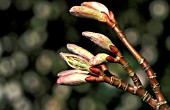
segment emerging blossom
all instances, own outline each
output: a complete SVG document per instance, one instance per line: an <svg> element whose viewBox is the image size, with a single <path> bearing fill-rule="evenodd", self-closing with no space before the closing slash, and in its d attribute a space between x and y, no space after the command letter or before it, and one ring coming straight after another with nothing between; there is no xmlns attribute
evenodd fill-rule
<svg viewBox="0 0 170 110"><path fill-rule="evenodd" d="M92 41L99 46L105 49L110 50L110 46L109 48L110 45L114 46L114 45L108 37L102 34L93 32L85 31L86 32L82 32L82 35L86 37Z"/></svg>
<svg viewBox="0 0 170 110"><path fill-rule="evenodd" d="M88 74L90 72L81 70L73 69L71 70L66 70L62 71L57 74L58 76L59 77L67 75L80 73L83 74Z"/></svg>
<svg viewBox="0 0 170 110"><path fill-rule="evenodd" d="M91 66L94 65L98 65L102 63L108 61L106 59L109 55L105 53L98 53L97 55L92 58L91 58L89 62Z"/></svg>
<svg viewBox="0 0 170 110"><path fill-rule="evenodd" d="M69 11L71 14L76 16L81 17L93 19L103 22L106 22L107 21L103 13L102 12L97 10L93 8L90 8L86 6L73 6Z"/></svg>
<svg viewBox="0 0 170 110"><path fill-rule="evenodd" d="M87 82L85 79L90 76L90 75L78 73L74 73L76 74L70 74L62 76L61 76L57 79L57 83L61 85L78 85L83 84Z"/></svg>
<svg viewBox="0 0 170 110"><path fill-rule="evenodd" d="M81 47L74 44L67 44L67 48L72 52L85 58L88 60L90 60L93 56L94 58L94 55L85 49Z"/></svg>
<svg viewBox="0 0 170 110"><path fill-rule="evenodd" d="M83 6L85 6L91 8L92 8L101 12L105 12L109 17L109 11L107 7L101 3L93 1L89 1L91 2L84 2L80 5Z"/></svg>
<svg viewBox="0 0 170 110"><path fill-rule="evenodd" d="M67 63L70 67L77 69L84 70L89 70L90 65L88 61L84 58L80 56L73 54L65 53L61 52L60 55Z"/></svg>

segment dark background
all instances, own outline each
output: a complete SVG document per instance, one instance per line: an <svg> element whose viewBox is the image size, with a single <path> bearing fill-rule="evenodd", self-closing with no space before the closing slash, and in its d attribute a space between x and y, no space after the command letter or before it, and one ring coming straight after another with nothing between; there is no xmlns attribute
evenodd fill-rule
<svg viewBox="0 0 170 110"><path fill-rule="evenodd" d="M141 110L146 109L151 110L152 108L136 96L117 89L106 84L87 84L79 86L62 86L56 84L57 73L70 68L65 63L60 57L59 52L69 52L66 48L66 43L73 43L81 46L88 50L94 54L101 52L109 53L88 40L80 34L84 31L90 31L102 33L109 37L113 42L122 52L124 56L129 62L140 77L147 90L153 94L151 88L147 82L146 74L144 72L137 62L121 42L113 31L106 24L90 19L73 17L69 12L69 9L73 6L81 4L85 0L0 0L0 110L88 110ZM138 51L147 59L153 69L157 74L157 78L161 85L164 94L169 103L170 100L170 86L169 88L170 68L169 58L170 52L170 34L169 27L170 21L169 6L170 2L167 0L140 0L136 1L132 0L102 0L101 3L108 7L108 9L113 11L120 27L134 47ZM125 71L118 65L114 64L108 64L110 71L117 75L117 76L130 82Z"/></svg>

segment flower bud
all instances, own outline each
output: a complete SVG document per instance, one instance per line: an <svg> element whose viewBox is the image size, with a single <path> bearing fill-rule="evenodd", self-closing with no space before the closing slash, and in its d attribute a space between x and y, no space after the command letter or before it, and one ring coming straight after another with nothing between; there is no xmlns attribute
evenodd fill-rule
<svg viewBox="0 0 170 110"><path fill-rule="evenodd" d="M85 79L91 75L82 74L78 73L75 74L71 74L62 76L57 79L57 84L64 85L79 85L87 82Z"/></svg>
<svg viewBox="0 0 170 110"><path fill-rule="evenodd" d="M86 31L87 32L82 32L82 35L86 37L92 41L99 46L105 49L110 50L110 47L108 46L113 45L114 47L114 45L108 37L102 34L98 33L97 33Z"/></svg>
<svg viewBox="0 0 170 110"><path fill-rule="evenodd" d="M106 58L110 55L103 53L98 53L97 55L90 59L89 63L91 66L98 65L102 63L107 61Z"/></svg>
<svg viewBox="0 0 170 110"><path fill-rule="evenodd" d="M109 12L108 8L104 5L98 2L84 2L80 5L83 6L85 6L91 8L92 8L101 12L105 12L109 17Z"/></svg>
<svg viewBox="0 0 170 110"><path fill-rule="evenodd" d="M80 56L73 54L65 53L61 52L60 55L66 62L70 67L77 69L85 70L89 70L89 68L90 66L88 61L84 58Z"/></svg>
<svg viewBox="0 0 170 110"><path fill-rule="evenodd" d="M66 70L62 71L57 74L58 76L59 77L67 75L80 73L81 74L88 74L90 72L81 70L74 69L72 70Z"/></svg>
<svg viewBox="0 0 170 110"><path fill-rule="evenodd" d="M74 44L67 44L67 48L72 52L81 56L87 59L87 60L91 59L94 55L85 49L81 47Z"/></svg>
<svg viewBox="0 0 170 110"><path fill-rule="evenodd" d="M83 17L97 20L102 22L106 22L106 18L104 17L103 13L99 11L92 8L91 8L84 6L73 6L69 11L71 14L79 17Z"/></svg>

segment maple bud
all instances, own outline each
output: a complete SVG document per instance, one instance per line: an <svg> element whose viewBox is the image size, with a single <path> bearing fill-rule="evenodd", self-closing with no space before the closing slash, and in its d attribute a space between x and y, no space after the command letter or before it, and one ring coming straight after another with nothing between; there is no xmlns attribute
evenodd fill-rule
<svg viewBox="0 0 170 110"><path fill-rule="evenodd" d="M103 22L106 22L107 21L103 13L99 11L92 8L91 8L84 6L73 6L69 11L71 14L76 16L81 17L93 19Z"/></svg>
<svg viewBox="0 0 170 110"><path fill-rule="evenodd" d="M88 61L86 61L88 60L80 56L73 54L65 53L61 52L60 55L66 62L69 66L76 69L87 70L88 72L90 65Z"/></svg>
<svg viewBox="0 0 170 110"><path fill-rule="evenodd" d="M74 44L67 44L67 48L72 52L81 56L87 59L87 60L91 59L94 55L85 49L81 47Z"/></svg>
<svg viewBox="0 0 170 110"><path fill-rule="evenodd" d="M108 61L106 59L109 55L105 53L98 53L97 55L92 58L91 58L89 62L91 66L96 65L98 65L102 63Z"/></svg>
<svg viewBox="0 0 170 110"><path fill-rule="evenodd" d="M93 32L85 31L86 32L82 32L82 35L89 39L99 46L105 49L110 50L110 46L109 48L110 45L114 46L114 45L108 37L102 34Z"/></svg>
<svg viewBox="0 0 170 110"><path fill-rule="evenodd" d="M60 76L57 80L57 84L64 85L78 85L83 84L87 82L85 79L90 76L90 75L78 73L74 73L76 74L70 74L62 76Z"/></svg>
<svg viewBox="0 0 170 110"><path fill-rule="evenodd" d="M97 2L93 2L95 1L91 2L84 2L80 5L82 6L85 6L91 8L92 8L101 12L105 12L109 17L109 11L107 7L101 3Z"/></svg>
<svg viewBox="0 0 170 110"><path fill-rule="evenodd" d="M72 70L66 70L62 71L57 74L58 76L59 77L67 75L80 73L81 74L88 74L90 72L81 70L74 69Z"/></svg>

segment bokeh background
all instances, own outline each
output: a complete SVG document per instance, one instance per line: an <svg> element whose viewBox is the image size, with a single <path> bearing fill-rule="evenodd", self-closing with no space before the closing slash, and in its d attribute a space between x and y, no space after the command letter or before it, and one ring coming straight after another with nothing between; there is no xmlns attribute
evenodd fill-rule
<svg viewBox="0 0 170 110"><path fill-rule="evenodd" d="M110 38L116 46L120 49L124 56L139 76L143 84L152 95L152 90L147 81L146 75L137 62L118 38L111 28L104 24L94 20L76 17L71 15L68 10L73 6L81 4L84 0L0 0L0 110L144 110L142 109L152 110L153 109L139 98L139 97L115 88L103 83L97 84L86 84L79 86L62 86L56 84L57 74L59 72L70 68L66 64L59 56L59 52L69 52L66 48L66 43L73 43L83 47L94 54L101 52L105 52L109 54L109 52L99 47L80 35L84 31L89 31L98 32L104 34ZM104 0L99 2L101 2L114 12L116 18L121 28L131 43L139 53L146 58L154 70L157 74L157 78L161 85L164 94L169 103L170 101L170 44L170 13L169 11L170 1L168 0ZM126 81L132 83L125 72L119 64L106 64L111 72Z"/></svg>

